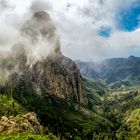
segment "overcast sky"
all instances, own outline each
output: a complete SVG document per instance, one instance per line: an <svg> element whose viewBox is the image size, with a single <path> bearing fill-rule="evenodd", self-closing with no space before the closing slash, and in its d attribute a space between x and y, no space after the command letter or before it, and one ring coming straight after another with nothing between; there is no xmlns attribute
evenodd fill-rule
<svg viewBox="0 0 140 140"><path fill-rule="evenodd" d="M101 60L106 58L115 57L127 57L131 55L140 56L140 4L139 0L0 0L0 49L3 50L8 48L13 44L15 40L18 35L18 30L27 19L34 13L41 10L46 10L50 15L58 31L60 37L61 47L62 52L67 56L73 59L77 59L89 61L93 60L94 61Z"/></svg>

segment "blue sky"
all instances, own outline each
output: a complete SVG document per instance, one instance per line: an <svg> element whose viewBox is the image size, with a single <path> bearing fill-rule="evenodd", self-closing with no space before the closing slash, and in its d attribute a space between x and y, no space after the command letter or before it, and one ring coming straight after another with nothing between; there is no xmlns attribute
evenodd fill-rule
<svg viewBox="0 0 140 140"><path fill-rule="evenodd" d="M73 59L78 59L86 61L95 61L102 60L106 58L115 57L128 57L132 55L140 56L140 1L138 0L58 0L19 0L21 1L13 0L1 0L4 2L4 6L0 1L0 19L1 17L0 26L0 49L2 50L10 46L16 39L20 28L24 22L32 16L36 11L44 10L49 13L57 29L60 38L61 48L62 52L67 56Z"/></svg>
<svg viewBox="0 0 140 140"><path fill-rule="evenodd" d="M137 28L139 28L140 20L140 1L139 3L129 6L131 7L126 8L122 9L124 8L120 9L120 11L118 13L116 18L118 19L118 27L122 30L128 31L132 31L136 29Z"/></svg>
<svg viewBox="0 0 140 140"><path fill-rule="evenodd" d="M101 26L98 33L99 33L100 36L108 38L106 37L110 37L111 32L111 28L109 27L107 27Z"/></svg>
<svg viewBox="0 0 140 140"><path fill-rule="evenodd" d="M135 30L140 27L140 2L136 0L133 4L128 7L120 8L116 13L116 27L119 31L120 30L127 32L131 32ZM99 31L99 35L103 37L110 37L111 31L112 30L111 27L103 26L101 27L100 27Z"/></svg>

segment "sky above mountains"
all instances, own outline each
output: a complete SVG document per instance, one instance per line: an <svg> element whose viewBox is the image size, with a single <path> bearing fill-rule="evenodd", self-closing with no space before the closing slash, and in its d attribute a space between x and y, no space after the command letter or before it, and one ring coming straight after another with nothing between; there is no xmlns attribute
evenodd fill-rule
<svg viewBox="0 0 140 140"><path fill-rule="evenodd" d="M140 1L138 0L90 0L28 0L0 0L0 19L1 17L0 26L0 46L1 50L7 49L15 40L19 33L18 31L24 22L34 13L41 10L45 10L48 11L56 26L60 37L61 47L62 52L63 50L64 55L68 56L73 59L77 59L90 61L92 60L94 61L112 57L127 57L131 55L140 56Z"/></svg>

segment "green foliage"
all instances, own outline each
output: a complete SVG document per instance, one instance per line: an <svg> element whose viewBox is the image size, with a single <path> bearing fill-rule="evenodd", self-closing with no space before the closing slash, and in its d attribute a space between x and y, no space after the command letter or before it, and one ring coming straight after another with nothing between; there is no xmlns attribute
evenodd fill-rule
<svg viewBox="0 0 140 140"><path fill-rule="evenodd" d="M84 78L83 80L85 87L90 89L93 94L97 96L101 96L106 95L107 91L108 93L108 88L103 84L99 82L95 82L94 80L94 82L90 80Z"/></svg>
<svg viewBox="0 0 140 140"><path fill-rule="evenodd" d="M136 90L132 90L134 91L120 92L115 92L111 94L109 94L106 96L105 97L103 101L102 107L105 113L106 112L112 112L118 116L122 116L122 118L125 114L130 112L140 107L140 93Z"/></svg>
<svg viewBox="0 0 140 140"><path fill-rule="evenodd" d="M135 109L137 110L132 111L132 113L126 117L124 119L123 124L120 128L118 132L118 138L122 139L123 137L127 139L134 140L139 140L140 138L140 109Z"/></svg>
<svg viewBox="0 0 140 140"><path fill-rule="evenodd" d="M27 133L20 133L18 134L13 134L7 135L9 134L4 134L0 135L0 140L60 140L53 135L54 134L43 135L39 135Z"/></svg>
<svg viewBox="0 0 140 140"><path fill-rule="evenodd" d="M3 115L10 116L12 115L15 116L18 114L22 114L27 113L27 111L20 103L15 100L10 96L5 94L0 94L0 116L5 116Z"/></svg>
<svg viewBox="0 0 140 140"><path fill-rule="evenodd" d="M100 96L105 95L106 93L107 88L106 88L103 86L98 83L96 83L86 79L83 79L85 91L85 95L87 102L87 106L89 109L96 110L95 106L101 105L101 101ZM102 86L102 88L100 87Z"/></svg>
<svg viewBox="0 0 140 140"><path fill-rule="evenodd" d="M140 117L140 94L138 90L130 90L132 91L122 92L115 92L111 94L106 95L104 98L102 106L99 106L103 109L103 113L102 115L112 122L114 125L115 130L117 139L120 140L139 140L140 128Z"/></svg>

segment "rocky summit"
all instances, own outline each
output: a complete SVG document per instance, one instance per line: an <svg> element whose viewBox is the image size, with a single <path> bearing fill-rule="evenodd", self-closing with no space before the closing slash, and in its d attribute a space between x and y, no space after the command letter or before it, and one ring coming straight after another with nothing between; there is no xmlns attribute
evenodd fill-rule
<svg viewBox="0 0 140 140"><path fill-rule="evenodd" d="M77 67L73 61L62 54L60 48L59 38L57 35L55 27L52 21L47 13L43 11L35 13L23 26L20 30L21 34L12 48L8 56L1 59L0 68L1 66L1 74L4 78L2 80L3 83L11 83L16 92L19 87L21 94L23 91L23 97L25 88L27 93L43 98L50 96L53 96L80 104L84 104L84 95L83 86L80 73ZM27 86L22 85L24 81Z"/></svg>

